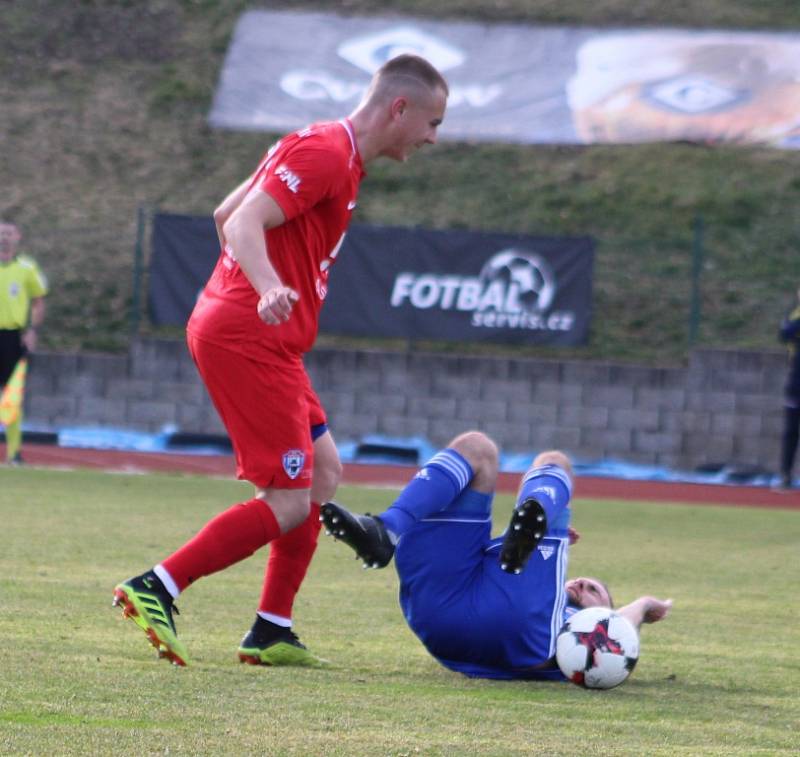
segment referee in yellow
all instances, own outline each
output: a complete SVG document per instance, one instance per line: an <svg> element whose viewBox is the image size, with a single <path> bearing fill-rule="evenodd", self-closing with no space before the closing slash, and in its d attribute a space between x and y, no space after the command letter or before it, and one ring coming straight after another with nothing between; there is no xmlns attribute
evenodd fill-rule
<svg viewBox="0 0 800 757"><path fill-rule="evenodd" d="M0 221L0 393L5 389L21 359L35 350L37 342L37 330L43 321L45 313L44 297L47 293L47 283L37 264L31 258L17 253L21 235L17 225ZM22 403L20 397L20 406L15 418L5 426L6 446L6 459L8 463L17 464L21 462L21 441Z"/></svg>

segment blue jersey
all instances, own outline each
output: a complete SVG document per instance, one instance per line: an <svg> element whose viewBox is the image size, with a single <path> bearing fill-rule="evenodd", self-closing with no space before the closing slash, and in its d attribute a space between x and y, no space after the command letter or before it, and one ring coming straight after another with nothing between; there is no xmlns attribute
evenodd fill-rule
<svg viewBox="0 0 800 757"><path fill-rule="evenodd" d="M557 527L549 529L520 575L507 574L499 568L498 555L502 539L491 539L491 497L468 489L447 509L420 522L400 538L394 559L400 580L400 604L407 622L431 654L445 666L466 675L499 679L564 679L554 662L555 640L568 611L565 589L569 542L564 519L559 517ZM557 511L568 511L570 482L559 468L548 466L538 471L536 486L547 487Z"/></svg>
<svg viewBox="0 0 800 757"><path fill-rule="evenodd" d="M800 401L800 307L793 310L781 324L779 335L781 340L787 344L789 349L789 370L785 387L785 395L787 399L792 401L792 406Z"/></svg>

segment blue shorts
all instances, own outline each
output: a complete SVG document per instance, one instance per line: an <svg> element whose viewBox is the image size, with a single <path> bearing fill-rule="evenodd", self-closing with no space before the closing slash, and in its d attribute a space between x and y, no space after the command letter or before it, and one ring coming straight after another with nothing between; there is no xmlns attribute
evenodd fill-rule
<svg viewBox="0 0 800 757"><path fill-rule="evenodd" d="M433 656L447 667L470 676L503 679L529 678L540 679L564 679L553 663L556 637L563 623L567 598L564 590L569 544L567 536L546 534L520 575L508 574L500 569L497 559L502 539L491 539L491 496L467 489L449 508L417 524L399 539L395 558L400 584L400 604L408 624Z"/></svg>

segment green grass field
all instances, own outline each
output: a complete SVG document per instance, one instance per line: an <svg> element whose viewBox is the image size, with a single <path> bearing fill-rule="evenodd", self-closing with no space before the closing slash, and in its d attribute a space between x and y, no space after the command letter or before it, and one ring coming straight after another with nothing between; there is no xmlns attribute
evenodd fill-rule
<svg viewBox="0 0 800 757"><path fill-rule="evenodd" d="M346 547L324 537L295 609L296 630L312 649L335 663L330 670L253 668L236 662L236 645L251 623L259 592L265 552L195 585L179 602L178 629L192 656L192 665L181 670L158 661L140 631L110 606L113 585L164 557L224 506L249 497L248 485L198 477L0 469L0 754L168 754L369 755L790 754L798 748L797 554L800 532L798 512L586 500L575 502L575 525L584 537L573 549L570 575L593 574L607 580L620 604L644 592L675 599L673 614L660 625L644 627L640 664L628 683L609 692L588 692L566 683L493 682L467 679L437 666L407 629L396 604L397 579L392 569L364 572ZM343 488L339 498L359 509L380 510L392 500L392 490ZM510 513L511 497L497 500L496 522L502 525Z"/></svg>

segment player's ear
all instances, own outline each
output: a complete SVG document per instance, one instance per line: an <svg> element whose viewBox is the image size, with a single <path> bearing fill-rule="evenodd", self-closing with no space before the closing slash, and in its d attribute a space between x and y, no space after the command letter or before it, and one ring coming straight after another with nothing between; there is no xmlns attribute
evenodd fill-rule
<svg viewBox="0 0 800 757"><path fill-rule="evenodd" d="M398 96L391 102L391 114L393 119L402 117L408 107L407 99L403 96Z"/></svg>

